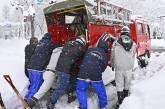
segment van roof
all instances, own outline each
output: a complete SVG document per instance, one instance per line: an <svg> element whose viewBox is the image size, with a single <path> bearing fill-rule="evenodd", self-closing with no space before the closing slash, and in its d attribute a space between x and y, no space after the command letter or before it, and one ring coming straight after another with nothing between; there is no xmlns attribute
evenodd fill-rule
<svg viewBox="0 0 165 109"><path fill-rule="evenodd" d="M87 4L88 2L84 0L69 0L65 1L53 4L54 5L49 6L44 9L44 14L49 14L55 12L59 12L57 11L61 12L59 11L64 11L71 8L85 6L86 2Z"/></svg>

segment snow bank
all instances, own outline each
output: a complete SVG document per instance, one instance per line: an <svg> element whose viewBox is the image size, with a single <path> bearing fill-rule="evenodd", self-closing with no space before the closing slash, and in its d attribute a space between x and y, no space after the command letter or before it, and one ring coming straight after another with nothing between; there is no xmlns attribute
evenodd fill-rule
<svg viewBox="0 0 165 109"><path fill-rule="evenodd" d="M151 44L152 48L165 48L165 39L151 39Z"/></svg>
<svg viewBox="0 0 165 109"><path fill-rule="evenodd" d="M140 81L137 80L137 77L133 83L131 90L131 95L127 98L125 99L123 103L119 109L164 109L165 105L165 86L164 88L165 78L164 80L165 75L164 70L165 72L165 52L160 54L159 53L152 55L151 63L149 65L147 69L146 68L144 73L143 71L143 76L139 76L141 79ZM142 77L144 79L142 80Z"/></svg>
<svg viewBox="0 0 165 109"><path fill-rule="evenodd" d="M14 97L12 96L15 96L15 94L8 83L7 83L3 77L3 75L10 75L13 82L19 91L22 91L27 83L28 83L28 81L24 74L24 49L26 45L28 42L27 40L19 39L6 40L0 39L0 52L1 50L0 57L0 85L0 91L2 95L3 99L6 104L10 103L10 99ZM8 108L11 109L13 108Z"/></svg>

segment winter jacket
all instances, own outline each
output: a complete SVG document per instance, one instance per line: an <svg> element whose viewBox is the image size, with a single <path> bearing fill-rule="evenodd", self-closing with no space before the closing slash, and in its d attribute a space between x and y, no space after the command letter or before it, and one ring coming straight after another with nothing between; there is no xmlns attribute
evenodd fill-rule
<svg viewBox="0 0 165 109"><path fill-rule="evenodd" d="M128 70L129 70L133 69L135 56L136 52L136 47L135 43L133 43L132 48L128 51L126 51L122 45L117 42L119 41L115 41L112 47L112 67L114 67L116 71L117 70L123 71Z"/></svg>
<svg viewBox="0 0 165 109"><path fill-rule="evenodd" d="M36 46L37 45L32 44L28 44L27 46L26 44L25 51L25 73L28 78L28 74L27 70L31 57L33 54L35 50Z"/></svg>
<svg viewBox="0 0 165 109"><path fill-rule="evenodd" d="M54 45L51 40L51 36L47 33L46 33L43 38L39 41L39 43L36 48L33 55L32 55L28 68L29 69L37 70L42 71L44 70L49 62L50 57L53 49L56 47L58 47L58 45Z"/></svg>
<svg viewBox="0 0 165 109"><path fill-rule="evenodd" d="M57 63L56 70L61 72L70 73L71 70L77 60L83 57L84 51L83 44L82 46L79 42L75 41L69 41L66 43L65 44L63 48Z"/></svg>
<svg viewBox="0 0 165 109"><path fill-rule="evenodd" d="M86 53L84 57L83 61L80 67L80 72L78 76L78 78L83 79L88 79L93 81L97 81L102 80L102 71L103 73L106 68L108 63L108 59L106 54L105 53L104 49L100 48L89 48Z"/></svg>

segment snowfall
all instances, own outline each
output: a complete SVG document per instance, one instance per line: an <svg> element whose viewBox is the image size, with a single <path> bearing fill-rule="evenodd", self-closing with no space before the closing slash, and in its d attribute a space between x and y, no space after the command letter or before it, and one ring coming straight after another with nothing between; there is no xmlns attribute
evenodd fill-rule
<svg viewBox="0 0 165 109"><path fill-rule="evenodd" d="M165 68L165 52L152 52L151 57L149 61L149 65L145 68L141 69L137 67L135 71L132 73L134 73L133 80L131 86L131 93L129 97L125 98L125 99L119 109L165 109L165 85L164 87L165 81L165 72L164 74ZM28 40L22 39L16 39L6 40L0 39L0 90L2 97L3 100L7 108L8 109L22 109L19 101L16 95L10 86L3 77L3 75L10 75L11 78L14 84L21 94L24 96L27 90L28 85L29 83L27 78L25 77L24 72L24 49L27 44L28 44ZM111 84L105 87L108 95L108 108L106 109L114 109L117 99L116 88L112 85ZM59 99L56 105L57 109L75 109L78 105L77 99L74 103L69 104L67 102L67 97L65 94L63 97ZM97 98L95 94L90 92L88 102L88 109L98 109ZM104 73L103 77L105 84L106 84L114 79L114 72L112 72L110 67L107 67L106 71ZM163 39L155 40L157 39L152 39L151 44L153 48L164 48L165 50L165 40ZM40 100L39 104L44 106L45 102L44 100Z"/></svg>

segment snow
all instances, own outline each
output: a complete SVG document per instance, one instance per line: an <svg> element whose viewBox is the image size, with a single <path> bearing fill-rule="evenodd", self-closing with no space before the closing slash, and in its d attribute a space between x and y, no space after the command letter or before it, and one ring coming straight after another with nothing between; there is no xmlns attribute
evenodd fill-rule
<svg viewBox="0 0 165 109"><path fill-rule="evenodd" d="M0 22L0 26L13 25L21 25L20 22L16 22L6 21L4 22Z"/></svg>
<svg viewBox="0 0 165 109"><path fill-rule="evenodd" d="M147 68L145 73L143 74L143 78L142 76L137 79L137 77L133 82L133 84L131 90L131 95L127 98L125 99L123 103L119 109L164 109L165 105L164 103L165 101L165 97L164 99L165 93L165 87L163 87L165 82L165 78L164 80L165 75L164 71L165 69L164 64L165 66L165 52L161 53L161 54L159 53L153 54L152 57L150 64Z"/></svg>
<svg viewBox="0 0 165 109"><path fill-rule="evenodd" d="M0 58L0 67L1 65L0 74L0 83L1 83L0 87L0 91L2 95L3 99L7 105L8 104L12 101L9 100L14 97L12 96L15 96L15 94L9 85L5 80L3 77L3 75L10 75L13 82L16 86L19 91L22 91L24 88L26 84L28 84L27 78L25 77L24 72L24 49L25 45L29 42L26 40L19 39L21 40L16 39L10 40L6 40L0 39L0 51L1 49Z"/></svg>
<svg viewBox="0 0 165 109"><path fill-rule="evenodd" d="M156 52L151 54L151 57L150 62L147 68L141 69L136 69L134 73L134 79L132 82L131 91L131 95L125 99L123 103L120 108L121 109L156 109L154 108L160 109L164 109L165 105L164 103L165 101L165 87L163 87L165 82L165 78L164 80L165 75L164 71L165 69L164 64L165 66L165 52L161 53ZM8 83L4 80L3 75L9 74L11 76L12 80L16 87L21 93L23 95L25 94L27 86L29 83L27 78L25 77L24 72L24 49L28 41L24 39L18 39L6 40L0 39L0 51L1 49L0 58L0 67L1 65L0 74L0 84L1 82L0 90L3 99L8 109L23 109L19 107L20 103L15 94ZM106 89L108 97L108 109L114 109L114 105L115 105L117 100L116 93L116 89L114 86L110 85L106 87ZM63 96L63 97L59 99L56 105L57 109L77 109L78 104L77 100L73 102L70 104L67 103L67 96ZM88 104L88 108L91 109L98 109L98 103L96 95L91 92L87 95L89 95ZM111 68L107 67L107 68L103 75L104 83L108 83L108 82L113 80L115 75L111 70ZM164 46L164 40L151 40L152 46ZM44 100L39 102L40 103L44 106L45 101Z"/></svg>
<svg viewBox="0 0 165 109"><path fill-rule="evenodd" d="M152 48L165 48L165 39L153 39L152 38L151 43Z"/></svg>

